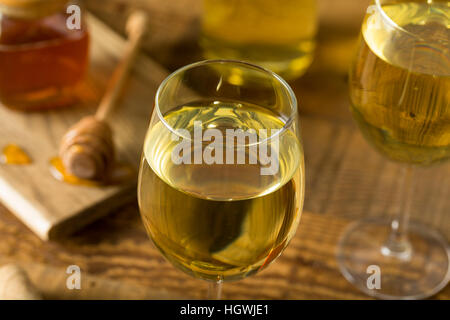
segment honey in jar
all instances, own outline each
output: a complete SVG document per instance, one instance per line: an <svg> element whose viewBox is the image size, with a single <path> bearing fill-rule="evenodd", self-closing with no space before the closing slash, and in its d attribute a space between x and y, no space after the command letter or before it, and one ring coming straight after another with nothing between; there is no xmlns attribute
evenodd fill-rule
<svg viewBox="0 0 450 320"><path fill-rule="evenodd" d="M76 89L83 79L88 63L88 46L89 38L83 19L84 14L81 10L79 28L69 28L68 20L71 16L67 9L68 3L64 0L0 0L0 103L10 108L29 111L62 107L74 103L76 96Z"/></svg>

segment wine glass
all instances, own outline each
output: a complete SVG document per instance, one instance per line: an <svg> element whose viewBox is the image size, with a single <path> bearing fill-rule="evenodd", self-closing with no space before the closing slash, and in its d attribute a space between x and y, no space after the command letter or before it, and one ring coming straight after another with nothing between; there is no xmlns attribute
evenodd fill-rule
<svg viewBox="0 0 450 320"><path fill-rule="evenodd" d="M363 25L358 51L350 72L350 91L353 116L367 140L380 152L390 159L404 164L403 175L398 179L403 179L400 210L392 220L379 219L363 220L355 223L348 228L341 238L337 254L340 269L347 279L367 294L383 299L416 299L428 297L438 292L448 283L450 277L449 260L450 252L447 240L437 232L423 225L411 223L409 218L413 189L413 166L437 164L450 158L450 95L449 10L448 1L424 0L377 0L368 9Z"/></svg>
<svg viewBox="0 0 450 320"><path fill-rule="evenodd" d="M138 199L142 219L148 233L156 246L173 265L194 277L210 281L210 298L219 298L222 281L241 279L262 270L280 255L296 231L302 209L304 193L304 169L303 152L299 129L296 98L288 84L276 74L257 66L243 62L227 60L211 60L188 65L170 75L161 85L156 95L155 106L143 148L138 187Z"/></svg>

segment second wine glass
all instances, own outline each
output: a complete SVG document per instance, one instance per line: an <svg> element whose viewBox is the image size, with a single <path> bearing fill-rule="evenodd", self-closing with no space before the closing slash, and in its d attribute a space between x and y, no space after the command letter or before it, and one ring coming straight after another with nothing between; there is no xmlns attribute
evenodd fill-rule
<svg viewBox="0 0 450 320"><path fill-rule="evenodd" d="M387 299L417 299L431 296L443 288L450 280L449 248L446 239L436 231L423 225L410 222L410 211L413 198L413 166L433 165L450 159L450 105L449 101L450 83L449 8L448 1L436 0L375 0L375 4L369 7L362 29L362 34L358 52L350 73L350 89L353 115L365 137L381 154L403 165L403 173L398 178L403 181L400 208L397 215L390 220L382 218L358 221L342 235L338 250L339 265L345 277L363 291L375 297ZM380 281L368 284L369 272L376 272Z"/></svg>

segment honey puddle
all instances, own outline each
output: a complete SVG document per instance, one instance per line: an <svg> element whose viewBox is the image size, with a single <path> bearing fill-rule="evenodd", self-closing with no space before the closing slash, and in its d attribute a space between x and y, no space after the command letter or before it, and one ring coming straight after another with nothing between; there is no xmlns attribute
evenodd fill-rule
<svg viewBox="0 0 450 320"><path fill-rule="evenodd" d="M3 148L2 153L0 157L0 163L12 165L25 165L33 163L31 158L22 148L15 144L10 144Z"/></svg>
<svg viewBox="0 0 450 320"><path fill-rule="evenodd" d="M132 181L135 177L135 170L130 165L121 163L116 163L114 168L110 176L107 181L96 181L84 179L81 179L67 172L64 167L62 161L59 157L55 157L49 160L50 167L50 171L53 177L60 181L74 185L94 187L98 187L121 184Z"/></svg>

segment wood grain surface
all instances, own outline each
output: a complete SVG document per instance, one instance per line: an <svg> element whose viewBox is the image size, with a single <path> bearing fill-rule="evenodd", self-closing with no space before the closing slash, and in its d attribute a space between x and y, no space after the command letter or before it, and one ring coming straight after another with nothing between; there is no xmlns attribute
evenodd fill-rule
<svg viewBox="0 0 450 320"><path fill-rule="evenodd" d="M321 28L318 36L319 44L314 64L305 76L292 84L299 101L305 149L307 178L305 208L298 232L282 256L263 272L242 281L226 284L223 297L233 299L363 299L368 298L347 282L339 272L335 258L336 243L345 228L350 222L363 217L393 214L397 207L397 196L401 192L399 180L400 167L377 154L365 141L353 123L349 111L347 72L359 31L359 26L369 1L339 0L319 0L321 5ZM47 243L41 241L0 205L0 255L5 258L28 265L36 264L63 274L68 265L76 264L90 277L112 282L118 286L139 288L153 292L160 290L173 297L205 298L206 284L190 277L172 267L154 247L148 239L140 220L136 203L119 209L113 214L98 221L69 238ZM197 0L115 0L105 1L86 0L88 8L121 33L127 13L134 7L146 8L151 15L151 33L146 41L146 53L171 70L181 65L200 59L200 53L196 43L201 6ZM450 240L450 166L446 164L432 168L416 169L416 183L412 217L439 230ZM57 284L54 290L41 283L38 288L49 293L47 297L76 298L76 293L67 292ZM450 299L450 287L448 286L433 299ZM121 298L135 297L123 288ZM31 276L34 282L40 282L40 276ZM39 270L27 269L34 274L39 274ZM101 293L91 293L101 298Z"/></svg>

